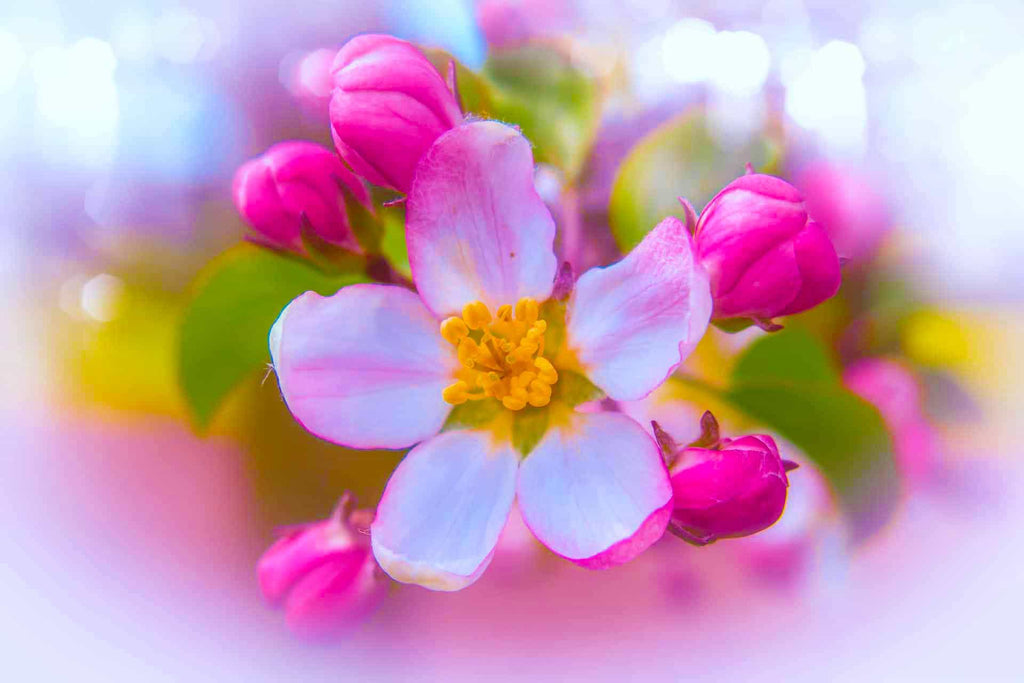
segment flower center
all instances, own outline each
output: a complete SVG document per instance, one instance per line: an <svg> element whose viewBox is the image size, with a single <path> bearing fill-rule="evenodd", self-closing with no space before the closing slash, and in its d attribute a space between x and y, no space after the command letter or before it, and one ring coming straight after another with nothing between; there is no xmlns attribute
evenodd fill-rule
<svg viewBox="0 0 1024 683"><path fill-rule="evenodd" d="M546 321L539 318L539 305L533 298L522 298L514 305L500 306L493 317L485 303L475 301L465 305L461 315L448 318L441 323L441 335L457 349L457 356L461 366L456 373L456 381L443 390L443 399L452 405L493 397L510 410L521 410L527 405L542 407L550 402L553 385L557 382L558 374L549 360L543 357Z"/></svg>

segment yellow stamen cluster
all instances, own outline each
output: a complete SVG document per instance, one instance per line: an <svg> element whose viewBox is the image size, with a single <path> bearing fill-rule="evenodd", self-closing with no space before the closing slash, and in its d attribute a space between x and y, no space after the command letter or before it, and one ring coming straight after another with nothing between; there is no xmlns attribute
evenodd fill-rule
<svg viewBox="0 0 1024 683"><path fill-rule="evenodd" d="M541 408L550 402L552 387L559 377L552 363L542 356L547 322L539 318L539 305L533 298L522 298L514 306L504 305L498 308L493 318L487 306L478 300L463 307L462 317L450 317L441 323L441 335L457 349L457 356L461 366L456 373L456 381L442 391L444 400L453 405L494 396L509 410L520 410L529 405Z"/></svg>

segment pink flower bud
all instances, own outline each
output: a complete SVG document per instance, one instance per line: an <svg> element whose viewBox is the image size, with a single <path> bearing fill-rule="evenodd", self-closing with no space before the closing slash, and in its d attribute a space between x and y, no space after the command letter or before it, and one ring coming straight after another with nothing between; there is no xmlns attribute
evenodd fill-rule
<svg viewBox="0 0 1024 683"><path fill-rule="evenodd" d="M343 498L331 518L298 527L274 543L260 558L257 569L261 589L267 600L276 605L283 605L289 627L301 635L320 636L341 631L358 623L372 612L386 591L387 581L379 577L366 532L372 519L372 513L360 509L347 516L347 498Z"/></svg>
<svg viewBox="0 0 1024 683"><path fill-rule="evenodd" d="M261 156L247 162L240 167L234 176L233 193L236 208L253 229L252 240L270 247L304 253L302 234L303 224L322 240L353 251L361 251L350 225L346 210L346 201L356 201L370 208L369 192L359 179L349 171L332 151L310 142L290 141L274 145Z"/></svg>
<svg viewBox="0 0 1024 683"><path fill-rule="evenodd" d="M876 407L884 420L893 440L894 453L899 470L911 484L923 484L934 478L938 472L941 458L938 434L923 413L919 386L915 378L908 369L897 361L882 359L864 359L849 367L844 373L843 380L849 389Z"/></svg>
<svg viewBox="0 0 1024 683"><path fill-rule="evenodd" d="M698 221L695 234L698 252L710 276L715 305L714 319L745 318L767 321L776 316L800 313L826 300L837 292L841 279L838 257L827 235L817 224L809 220L801 195L793 186L776 177L760 174L748 174L737 179L717 194L707 206Z"/></svg>
<svg viewBox="0 0 1024 683"><path fill-rule="evenodd" d="M811 164L802 169L796 177L796 183L806 197L806 204L810 215L826 231L840 256L855 262L867 261L874 254L882 240L892 227L892 223L886 202L867 176L853 169L833 165L820 161Z"/></svg>
<svg viewBox="0 0 1024 683"><path fill-rule="evenodd" d="M671 528L696 544L705 544L721 538L748 536L771 526L782 514L787 495L788 479L786 474L787 464L780 457L775 441L767 435L753 435L732 439L724 439L714 448L688 447L681 451L669 468L674 498Z"/></svg>
<svg viewBox="0 0 1024 683"><path fill-rule="evenodd" d="M387 35L363 35L352 39L338 52L332 67L333 92L330 107L332 136L339 153L352 170L372 183L408 193L418 161L441 134L459 124L463 118L455 97L442 77L423 53L409 43Z"/></svg>

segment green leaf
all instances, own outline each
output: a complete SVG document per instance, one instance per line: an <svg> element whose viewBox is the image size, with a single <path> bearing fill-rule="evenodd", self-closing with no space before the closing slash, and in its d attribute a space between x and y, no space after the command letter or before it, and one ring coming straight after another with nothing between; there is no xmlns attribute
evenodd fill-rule
<svg viewBox="0 0 1024 683"><path fill-rule="evenodd" d="M609 210L609 218L614 236L620 248L628 252L662 219L670 215L685 219L678 197L686 198L698 209L702 208L720 189L744 172L745 164L749 162L759 171L770 173L778 166L781 144L767 133L741 144L725 146L714 135L708 124L702 108L697 107L667 122L648 134L635 145L619 167L613 186Z"/></svg>
<svg viewBox="0 0 1024 683"><path fill-rule="evenodd" d="M583 375L574 371L560 370L559 375L552 394L552 400L558 400L565 403L571 407L604 398L604 392Z"/></svg>
<svg viewBox="0 0 1024 683"><path fill-rule="evenodd" d="M186 309L181 323L179 343L179 381L197 429L205 429L226 396L245 377L266 367L270 360L267 339L270 328L282 309L296 296L310 290L329 296L345 285L369 281L361 271L327 274L297 259L248 244L242 244L228 250L209 264L200 275L194 288L194 295Z"/></svg>
<svg viewBox="0 0 1024 683"><path fill-rule="evenodd" d="M400 206L381 208L381 218L383 229L383 236L381 242L381 252L396 271L407 278L411 278L411 270L407 248L405 229L405 215L404 208Z"/></svg>
<svg viewBox="0 0 1024 683"><path fill-rule="evenodd" d="M807 331L797 328L788 328L782 331L764 336L755 341L737 361L732 372L732 384L756 382L815 383L838 385L840 380L839 373L825 347Z"/></svg>
<svg viewBox="0 0 1024 683"><path fill-rule="evenodd" d="M898 499L898 478L891 439L884 422L875 408L842 386L836 369L823 345L804 330L788 329L782 332L766 336L753 343L739 359L733 371L730 387L718 396L737 409L800 448L819 468L833 488L849 523L854 539L862 539L878 529L888 518Z"/></svg>
<svg viewBox="0 0 1024 683"><path fill-rule="evenodd" d="M512 442L514 447L524 456L528 455L538 444L548 429L550 417L550 410L546 408L527 407L515 413L512 430Z"/></svg>
<svg viewBox="0 0 1024 683"><path fill-rule="evenodd" d="M489 56L481 72L491 86L492 117L519 126L526 137L534 144L537 160L559 167L571 181L577 177L587 156L599 122L599 97L593 79L574 67L566 55L549 45L527 45L496 51Z"/></svg>
<svg viewBox="0 0 1024 683"><path fill-rule="evenodd" d="M454 407L444 425L441 431L482 427L491 423L505 410L499 401L488 398L483 400L468 401Z"/></svg>

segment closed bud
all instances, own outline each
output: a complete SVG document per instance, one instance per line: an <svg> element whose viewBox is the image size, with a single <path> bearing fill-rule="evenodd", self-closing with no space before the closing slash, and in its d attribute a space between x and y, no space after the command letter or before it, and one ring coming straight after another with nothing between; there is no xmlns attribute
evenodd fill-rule
<svg viewBox="0 0 1024 683"><path fill-rule="evenodd" d="M371 551L368 530L373 514L360 509L349 514L347 498L343 498L331 518L298 527L272 545L261 557L258 564L258 575L262 593L271 604L283 606L289 627L297 633L308 636L322 636L343 631L359 623L373 611L386 591L388 582L381 577Z"/></svg>
<svg viewBox="0 0 1024 683"><path fill-rule="evenodd" d="M819 225L810 220L801 195L793 186L776 177L752 173L734 180L708 204L697 223L695 237L699 256L710 275L715 320L747 318L757 321L770 321L773 317L798 313L818 305L837 293L841 280L839 260L831 241Z"/></svg>
<svg viewBox="0 0 1024 683"><path fill-rule="evenodd" d="M273 145L262 155L243 164L236 173L233 185L235 207L252 228L251 240L272 248L304 253L303 230L311 231L316 238L351 251L361 251L349 220L345 203L355 201L367 208L371 207L368 191L361 181L349 171L333 152L316 144L299 141L291 141Z"/></svg>
<svg viewBox="0 0 1024 683"><path fill-rule="evenodd" d="M786 470L793 465L782 460L773 439L765 435L754 435L731 439L723 439L713 448L687 447L677 454L669 469L674 499L670 528L685 539L701 546L721 538L742 537L761 531L776 522L782 514L786 501L788 482Z"/></svg>
<svg viewBox="0 0 1024 683"><path fill-rule="evenodd" d="M332 136L339 153L352 170L373 184L408 193L417 163L439 136L461 122L462 114L452 91L425 55L409 43L387 35L363 35L352 39L337 53L332 68L333 91L330 106Z"/></svg>

